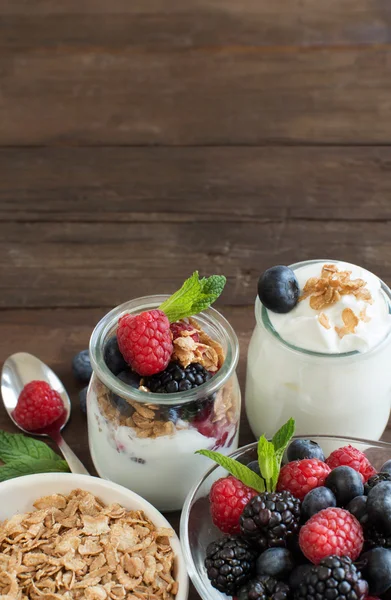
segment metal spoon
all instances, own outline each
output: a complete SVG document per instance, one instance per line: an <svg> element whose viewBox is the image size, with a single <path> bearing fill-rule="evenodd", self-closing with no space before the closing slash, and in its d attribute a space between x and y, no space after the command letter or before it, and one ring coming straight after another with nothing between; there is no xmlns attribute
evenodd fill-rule
<svg viewBox="0 0 391 600"><path fill-rule="evenodd" d="M42 436L48 436L54 440L57 444L67 462L72 473L83 474L89 474L87 470L62 437L61 432L62 428L66 425L69 419L71 411L71 405L69 397L61 381L51 369L44 363L36 357L28 353L21 352L12 355L8 357L3 366L1 377L1 392L4 405L8 414L17 427L25 433ZM24 386L28 383L34 380L45 381L55 390L60 394L64 404L64 416L58 421L52 425L38 431L28 431L22 428L14 419L13 412L15 408L20 394Z"/></svg>

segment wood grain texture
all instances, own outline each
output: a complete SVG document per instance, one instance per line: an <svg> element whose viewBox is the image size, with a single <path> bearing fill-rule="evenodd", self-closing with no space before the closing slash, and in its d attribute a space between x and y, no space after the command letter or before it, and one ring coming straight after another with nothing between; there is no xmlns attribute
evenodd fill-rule
<svg viewBox="0 0 391 600"><path fill-rule="evenodd" d="M237 44L246 45L305 45L390 43L391 39L391 9L387 0L330 0L325 6L313 0L275 0L271 3L264 0L224 0L189 0L185 3L178 0L167 0L163 3L159 0L111 0L109 4L106 0L57 0L50 2L32 2L28 0L2 0L1 6L2 22L2 46L6 48L80 46L111 46L117 48L140 45L162 48L172 47L181 48Z"/></svg>
<svg viewBox="0 0 391 600"><path fill-rule="evenodd" d="M290 47L273 49L257 47L245 48L239 47L197 49L179 52L125 49L118 52L110 48L29 50L17 52L11 57L6 53L0 55L0 71L2 75L2 93L0 99L0 110L4 117L1 129L1 144L6 145L71 144L173 145L303 143L389 143L391 139L391 126L389 65L391 60L391 50L387 47L343 48L302 50Z"/></svg>
<svg viewBox="0 0 391 600"><path fill-rule="evenodd" d="M0 149L0 221L86 222L155 223L241 223L264 224L271 220L280 222L288 220L385 221L391 219L391 149L387 147L319 147L315 148L297 147L263 148L209 148L28 148Z"/></svg>
<svg viewBox="0 0 391 600"><path fill-rule="evenodd" d="M129 298L155 293L161 291L174 292L194 269L199 269L202 274L223 273L228 277L228 282L223 298L224 304L245 305L252 304L256 293L256 283L261 271L274 264L286 264L314 257L336 257L368 267L385 279L391 279L391 248L390 227L388 223L283 220L269 223L227 223L217 232L215 222L175 223L82 223L0 223L0 306L4 308L19 307L81 307L114 306Z"/></svg>

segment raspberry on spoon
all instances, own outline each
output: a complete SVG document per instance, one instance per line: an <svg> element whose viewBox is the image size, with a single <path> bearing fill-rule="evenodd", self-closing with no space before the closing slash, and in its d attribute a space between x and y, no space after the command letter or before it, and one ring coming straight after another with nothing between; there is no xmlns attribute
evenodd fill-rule
<svg viewBox="0 0 391 600"><path fill-rule="evenodd" d="M34 380L25 385L18 399L17 406L13 412L13 416L16 422L24 429L28 431L35 431L43 429L51 425L61 418L65 412L64 403L59 393L52 388L47 382L43 381Z"/></svg>

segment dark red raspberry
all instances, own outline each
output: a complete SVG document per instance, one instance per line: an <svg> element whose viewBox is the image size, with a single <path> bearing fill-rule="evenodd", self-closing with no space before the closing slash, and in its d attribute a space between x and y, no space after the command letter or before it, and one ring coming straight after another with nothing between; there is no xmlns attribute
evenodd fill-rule
<svg viewBox="0 0 391 600"><path fill-rule="evenodd" d="M184 331L194 331L194 327L188 323L184 321L178 321L173 323L172 323L170 327L174 339L181 337L181 332ZM192 339L196 342L200 342L199 334L195 332L191 335Z"/></svg>
<svg viewBox="0 0 391 600"><path fill-rule="evenodd" d="M135 315L126 314L119 319L117 335L119 349L127 363L139 374L145 376L153 375L165 369L169 363L173 350L172 338L169 320L162 310L155 309Z"/></svg>
<svg viewBox="0 0 391 600"><path fill-rule="evenodd" d="M52 424L65 414L64 404L62 399L58 392L52 389L48 382L35 380L25 385L19 397L17 405L13 413L14 420L23 428L29 431L36 431L45 428Z"/></svg>
<svg viewBox="0 0 391 600"><path fill-rule="evenodd" d="M364 540L363 530L357 519L350 513L346 510L339 508L327 508L314 515L300 530L299 539L300 548L305 556L313 563L318 564L322 559L332 555L349 557L352 561L356 560L362 551Z"/></svg>
<svg viewBox="0 0 391 600"><path fill-rule="evenodd" d="M245 506L252 497L258 494L258 492L242 483L241 481L230 475L230 476L219 479L212 485L209 496L211 512L213 522L222 532L230 534L235 533L240 533L239 518Z"/></svg>
<svg viewBox="0 0 391 600"><path fill-rule="evenodd" d="M305 459L291 462L282 467L280 473L277 487L277 491L282 491L287 490L298 499L303 500L307 493L311 490L317 487L323 486L326 478L331 470L326 464L318 459Z"/></svg>
<svg viewBox="0 0 391 600"><path fill-rule="evenodd" d="M331 469L333 469L339 466L348 466L359 472L363 478L363 482L366 483L368 479L376 473L375 469L371 464L366 456L362 452L350 445L340 448L331 453L329 457L327 458L326 463Z"/></svg>

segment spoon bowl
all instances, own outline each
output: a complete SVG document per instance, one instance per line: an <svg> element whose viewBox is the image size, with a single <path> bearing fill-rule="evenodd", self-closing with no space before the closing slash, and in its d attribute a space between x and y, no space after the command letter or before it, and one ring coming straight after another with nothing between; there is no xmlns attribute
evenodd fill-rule
<svg viewBox="0 0 391 600"><path fill-rule="evenodd" d="M84 474L90 474L62 437L61 431L70 418L71 404L69 397L62 383L55 373L42 361L29 353L19 352L8 357L3 366L1 377L1 392L4 406L9 416L15 425L26 434L40 436L47 436L53 439L57 444L73 473ZM58 420L43 429L31 431L25 429L14 419L14 412L20 395L25 385L34 380L45 381L61 396L64 407L64 412Z"/></svg>
<svg viewBox="0 0 391 600"><path fill-rule="evenodd" d="M64 409L64 415L61 416L61 423L56 427L60 430L66 425L70 417L71 409L71 405L69 397L62 383L55 373L44 363L36 357L28 353L23 352L19 352L8 357L3 366L1 378L1 392L5 409L15 425L25 433L43 436L48 436L47 429L32 432L24 429L20 424L16 422L14 417L13 412L16 407L20 394L26 384L34 380L45 381L60 395L63 401Z"/></svg>

